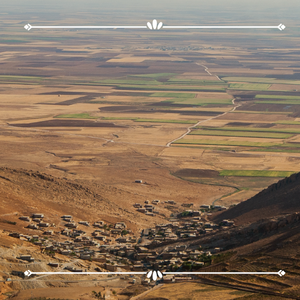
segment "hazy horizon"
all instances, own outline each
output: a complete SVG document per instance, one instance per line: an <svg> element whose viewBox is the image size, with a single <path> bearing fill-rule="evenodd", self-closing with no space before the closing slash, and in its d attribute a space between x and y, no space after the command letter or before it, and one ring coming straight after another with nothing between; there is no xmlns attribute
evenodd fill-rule
<svg viewBox="0 0 300 300"><path fill-rule="evenodd" d="M9 2L1 5L1 15L6 14L12 14L27 13L30 15L49 14L54 12L61 15L62 18L71 14L83 14L88 12L101 15L101 13L108 12L116 14L117 19L120 15L123 19L127 15L132 18L136 13L138 17L151 15L154 17L168 17L168 19L178 19L178 15L181 15L181 19L188 20L189 16L194 20L201 17L210 16L217 20L224 21L228 18L234 18L238 21L250 19L263 21L264 16L281 19L285 21L289 19L298 19L298 14L300 10L300 1L292 0L288 2L280 0L273 1L269 0L240 1L234 0L229 0L225 2L220 0L203 1L191 0L182 1L166 0L162 1L154 0L148 1L130 0L125 2L122 0L101 0L101 2L94 0L87 0L83 2L78 0L65 0L61 1L57 0L47 1L29 0L25 2L20 0L13 0ZM112 20L112 23L117 23L117 20Z"/></svg>

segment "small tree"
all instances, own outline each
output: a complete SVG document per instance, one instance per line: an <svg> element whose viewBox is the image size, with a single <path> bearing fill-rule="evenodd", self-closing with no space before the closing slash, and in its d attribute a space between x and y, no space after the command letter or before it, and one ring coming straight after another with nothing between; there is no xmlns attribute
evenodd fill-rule
<svg viewBox="0 0 300 300"><path fill-rule="evenodd" d="M106 299L105 294L104 292L102 296L102 293L100 292L92 291L93 295L96 299L103 300L105 300Z"/></svg>
<svg viewBox="0 0 300 300"><path fill-rule="evenodd" d="M121 235L123 236L128 234L128 231L126 230L122 230Z"/></svg>
<svg viewBox="0 0 300 300"><path fill-rule="evenodd" d="M185 217L189 216L190 213L187 211L185 211L181 213L182 218L183 217Z"/></svg>

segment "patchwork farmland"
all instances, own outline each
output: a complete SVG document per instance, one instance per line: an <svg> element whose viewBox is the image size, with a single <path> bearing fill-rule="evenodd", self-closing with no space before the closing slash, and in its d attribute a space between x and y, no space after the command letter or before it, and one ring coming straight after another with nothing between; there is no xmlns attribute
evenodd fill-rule
<svg viewBox="0 0 300 300"><path fill-rule="evenodd" d="M288 201L270 207L280 213L293 213L298 206L298 192L290 194L289 183L296 185L299 175L283 180L269 189L267 187L300 170L300 81L298 16L283 33L278 30L223 31L205 30L90 30L38 30L24 31L22 21L51 25L72 24L85 25L103 23L145 24L146 11L137 16L126 10L126 17L116 18L115 12L101 13L84 8L85 13L74 13L75 5L59 12L56 7L32 17L33 6L28 4L14 18L15 7L7 14L1 11L0 62L0 189L1 212L0 221L1 270L0 297L22 299L56 298L90 299L100 292L107 292L108 298L128 300L138 294L141 299L167 298L248 299L282 296L293 299L299 299L299 234L292 237L299 215L278 216L268 208L259 209L259 214L272 216L271 223L263 223L266 235L262 237L262 223L244 225L256 214L261 202L259 198L253 214L238 216L238 224L231 216L214 221L212 214L229 213L240 203L249 210L245 200L266 189L270 204L280 194ZM66 279L64 275L34 277L17 280L24 269L35 271L52 270L79 271L144 270L148 272L158 260L160 271L168 270L255 271L286 270L286 276L203 276L201 283L177 276L165 277L165 282L175 280L176 284L159 286L148 293L151 283L141 277L90 277L81 281L74 275ZM203 10L202 15L188 13L190 23L214 23L213 18ZM183 13L170 7L172 14L167 13L166 24L183 19ZM32 218L35 213L45 213L46 223ZM275 19L267 14L264 22L272 24ZM18 260L33 255L35 262ZM232 292L232 287L247 289ZM219 286L202 286L203 282ZM287 257L286 249L294 252ZM238 24L238 19L232 18L231 22Z"/></svg>
<svg viewBox="0 0 300 300"><path fill-rule="evenodd" d="M101 34L102 44L100 49L95 39L97 33L91 32L91 39L82 31L76 32L76 44L73 35L66 31L44 37L33 31L33 37L40 40L38 47L31 40L18 33L11 35L4 34L0 41L3 52L0 75L1 127L3 131L1 138L2 154L16 166L28 166L15 143L21 141L31 154L32 163L58 175L76 178L83 172L86 179L92 178L100 181L114 178L117 186L135 194L137 186L129 187L125 178L130 173L132 177L144 177L144 172L150 172L147 176L153 186L160 185L165 192L179 173L185 184L200 182L199 189L205 188L210 202L221 201L223 195L228 203L237 201L236 195L228 196L237 187L241 189L238 200L244 200L261 188L288 174L299 170L300 148L300 84L298 67L293 63L297 58L297 52L280 50L267 39L265 49L255 50L257 40L267 37L266 33L254 34L238 48L232 46L236 40L243 39L242 33L225 33L219 46L212 41L210 33L201 32L185 33L147 33L141 32L138 41L133 33L126 32L127 40L135 40L135 45L129 49L123 47L123 33L104 30ZM21 43L26 49L26 55L16 57L9 52ZM216 171L219 175L211 181L204 179L200 170ZM129 166L133 168L124 178L121 171L109 173L121 164L125 169ZM158 175L163 169L170 181L170 185ZM161 43L161 38L166 39L173 46L166 46ZM144 163L146 157L150 165L146 167L134 167ZM221 192L216 195L211 183L218 186ZM134 164L125 161L128 156L137 160ZM195 170L193 177L181 170ZM10 148L18 160L10 160ZM197 37L205 43L193 44ZM224 170L235 171L229 176ZM290 45L298 45L295 38ZM234 176L236 170L242 171L239 175ZM66 146L72 146L72 151L66 150ZM267 176L269 171L276 177ZM191 198L198 198L192 192Z"/></svg>

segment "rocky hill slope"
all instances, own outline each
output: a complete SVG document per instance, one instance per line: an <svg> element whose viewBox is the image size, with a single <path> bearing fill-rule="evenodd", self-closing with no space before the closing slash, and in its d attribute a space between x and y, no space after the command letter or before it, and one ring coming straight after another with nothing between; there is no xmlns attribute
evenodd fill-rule
<svg viewBox="0 0 300 300"><path fill-rule="evenodd" d="M238 225L247 223L251 223L263 219L278 216L300 211L300 173L296 173L268 187L253 197L214 217L214 221L218 222L224 219L233 219Z"/></svg>
<svg viewBox="0 0 300 300"><path fill-rule="evenodd" d="M125 221L128 227L136 233L142 228L153 222L162 222L163 218L161 216L149 217L136 211L131 204L140 200L138 196L115 187L84 180L72 180L56 177L36 171L31 171L20 169L0 168L0 229L12 229L10 225L2 221L13 221L12 216L17 214L24 215L30 215L33 213L43 213L48 217L55 222L61 215L68 214L80 219L93 221L102 220L108 223L112 223L120 221ZM18 229L18 224L12 228L14 230Z"/></svg>

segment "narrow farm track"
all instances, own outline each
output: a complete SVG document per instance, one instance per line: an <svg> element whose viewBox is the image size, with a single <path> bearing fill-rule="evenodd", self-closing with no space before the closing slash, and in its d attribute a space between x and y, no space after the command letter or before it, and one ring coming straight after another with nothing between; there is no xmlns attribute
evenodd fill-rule
<svg viewBox="0 0 300 300"><path fill-rule="evenodd" d="M196 63L196 64L205 68L205 72L207 72L210 76L214 76L215 77L220 81L223 81L218 77L220 76L214 75L211 73L210 72L207 66L206 66L202 64Z"/></svg>
<svg viewBox="0 0 300 300"><path fill-rule="evenodd" d="M235 105L235 100L236 99L232 99L233 106L234 104L235 106L229 111L225 112L219 115L209 118L205 120L200 121L193 125L189 127L188 127L187 131L179 137L171 141L166 144L166 147L170 147L172 143L176 142L176 141L181 139L183 138L190 133L192 129L198 126L198 125L211 120L218 118L227 114L231 112L235 111L236 108L240 106L240 103L239 105Z"/></svg>
<svg viewBox="0 0 300 300"><path fill-rule="evenodd" d="M205 120L200 121L193 125L187 128L187 131L183 134L177 138L171 141L166 144L166 147L170 147L172 143L173 143L183 138L191 132L193 128L197 127L198 125L211 120L218 118L236 110L237 107L241 106L240 104L236 105L235 102L236 98L232 99L232 103L234 106L232 109L226 112L220 114L216 116L209 118ZM213 76L217 78L217 79L221 81L221 80L218 76L211 74L207 67L204 65L197 63L197 65L204 67L206 72L211 76Z"/></svg>

